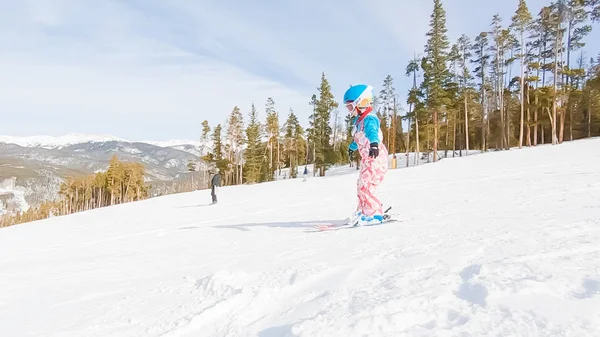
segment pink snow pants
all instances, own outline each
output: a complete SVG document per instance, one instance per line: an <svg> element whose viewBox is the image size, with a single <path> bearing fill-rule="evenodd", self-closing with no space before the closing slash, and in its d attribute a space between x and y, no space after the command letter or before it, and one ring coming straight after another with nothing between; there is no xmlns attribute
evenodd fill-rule
<svg viewBox="0 0 600 337"><path fill-rule="evenodd" d="M358 150L361 157L360 173L357 183L357 187L358 205L357 210L368 216L376 214L383 215L383 209L382 204L375 194L376 188L383 180L388 168L388 153L383 143L379 143L379 153L378 157L374 158L369 157L369 152L370 142L362 130L355 133L354 139L358 146Z"/></svg>

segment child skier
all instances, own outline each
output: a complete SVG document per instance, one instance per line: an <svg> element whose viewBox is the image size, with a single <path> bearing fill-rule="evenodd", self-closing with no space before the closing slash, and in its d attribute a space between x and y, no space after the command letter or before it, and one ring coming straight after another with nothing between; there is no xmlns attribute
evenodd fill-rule
<svg viewBox="0 0 600 337"><path fill-rule="evenodd" d="M380 122L372 107L373 97L372 86L361 84L352 86L345 92L343 100L347 108L354 118L352 134L354 139L349 146L349 155L352 161L352 153L358 150L361 158L360 171L357 185L358 207L351 220L357 225L373 224L383 222L384 214L381 202L375 195L376 188L382 181L388 169L388 151L382 143L383 137L380 127Z"/></svg>

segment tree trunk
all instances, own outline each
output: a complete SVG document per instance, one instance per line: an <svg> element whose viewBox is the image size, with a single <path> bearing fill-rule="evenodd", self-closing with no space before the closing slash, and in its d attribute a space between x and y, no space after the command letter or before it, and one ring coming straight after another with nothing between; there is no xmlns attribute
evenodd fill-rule
<svg viewBox="0 0 600 337"><path fill-rule="evenodd" d="M453 157L455 156L456 150L457 131L457 118L455 118L455 119L453 122Z"/></svg>
<svg viewBox="0 0 600 337"><path fill-rule="evenodd" d="M545 129L543 123L541 126L541 143L542 145L545 144ZM542 108L542 113L543 115L543 110L546 108ZM547 109L549 109L548 107Z"/></svg>
<svg viewBox="0 0 600 337"><path fill-rule="evenodd" d="M550 115L552 130L552 145L556 145L558 141L557 136L556 120L557 116L557 88L558 66L558 45L560 40L559 38L560 34L558 33L555 40L554 53L554 67L553 90L553 109L551 117ZM559 28L561 27L556 27Z"/></svg>
<svg viewBox="0 0 600 337"><path fill-rule="evenodd" d="M433 160L435 163L438 159L438 152L437 154L438 146L438 109L434 107L433 116L434 131L433 140Z"/></svg>
<svg viewBox="0 0 600 337"><path fill-rule="evenodd" d="M531 139L531 128L530 109L530 89L529 91L530 86L528 86L527 89L527 99L526 97L527 105L527 132L526 136L527 140L527 146L530 147L531 147L532 144Z"/></svg>
<svg viewBox="0 0 600 337"><path fill-rule="evenodd" d="M410 132L411 120L412 119L408 118L408 126L409 126L407 131L406 150L406 167L409 167L409 163L410 145ZM410 110L412 110L411 108Z"/></svg>
<svg viewBox="0 0 600 337"><path fill-rule="evenodd" d="M547 112L551 123L552 133L552 144L555 145L557 140L556 135L556 128L555 117L556 111L554 108L552 113L551 115L550 110L551 109L547 108ZM554 107L556 104L557 103L554 103Z"/></svg>
<svg viewBox="0 0 600 337"><path fill-rule="evenodd" d="M538 118L539 102L538 91L536 87L535 97L535 101L534 118L534 128L533 141L533 145L536 146L538 145Z"/></svg>
<svg viewBox="0 0 600 337"><path fill-rule="evenodd" d="M445 136L444 157L447 158L448 147L449 131L449 119L447 116L446 121L446 129Z"/></svg>
<svg viewBox="0 0 600 337"><path fill-rule="evenodd" d="M464 103L465 113L464 118L465 116L465 155L468 155L469 147L469 133L468 114L468 99L467 94L465 91Z"/></svg>
<svg viewBox="0 0 600 337"><path fill-rule="evenodd" d="M272 142L273 138L273 135L271 135L269 141L270 157L270 161L269 172L271 176L270 179L273 180L274 180L274 174L273 157L273 146Z"/></svg>
<svg viewBox="0 0 600 337"><path fill-rule="evenodd" d="M569 127L569 135L570 141L573 141L573 107L570 107L569 110L569 118L570 122Z"/></svg>
<svg viewBox="0 0 600 337"><path fill-rule="evenodd" d="M415 115L415 121L416 139L416 143L415 164L418 165L420 164L420 149L419 132L419 128L418 117L419 116Z"/></svg>
<svg viewBox="0 0 600 337"><path fill-rule="evenodd" d="M591 98L591 89L588 95L588 100L587 119L587 125L588 131L587 129L588 134L588 138L591 138Z"/></svg>
<svg viewBox="0 0 600 337"><path fill-rule="evenodd" d="M523 141L524 125L524 105L525 101L524 88L524 69L525 65L524 63L525 55L524 48L525 50L524 41L524 34L522 31L521 36L521 46L522 50L521 55L521 67L520 90L521 104L520 111L520 121L519 144L519 148L522 148Z"/></svg>
<svg viewBox="0 0 600 337"><path fill-rule="evenodd" d="M564 139L564 132L565 116L564 110L560 109L562 110L559 112L560 123L559 138L559 143L562 143Z"/></svg>

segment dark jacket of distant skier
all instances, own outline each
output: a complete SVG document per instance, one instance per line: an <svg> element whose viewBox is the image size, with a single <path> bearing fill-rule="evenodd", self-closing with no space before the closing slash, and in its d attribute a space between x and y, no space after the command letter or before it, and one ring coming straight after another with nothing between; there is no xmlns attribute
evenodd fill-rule
<svg viewBox="0 0 600 337"><path fill-rule="evenodd" d="M219 173L219 169L216 169L215 172L216 172L214 176L212 177L211 182L211 188L212 204L217 203L216 188L221 186L221 176Z"/></svg>

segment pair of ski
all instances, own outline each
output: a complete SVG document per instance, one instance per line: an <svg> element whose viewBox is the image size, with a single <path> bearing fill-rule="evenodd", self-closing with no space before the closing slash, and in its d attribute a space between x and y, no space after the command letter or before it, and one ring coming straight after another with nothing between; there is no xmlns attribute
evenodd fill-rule
<svg viewBox="0 0 600 337"><path fill-rule="evenodd" d="M347 229L361 227L365 227L381 225L390 222L397 222L398 220L393 218L388 212L391 208L391 205L384 213L383 218L383 222L379 223L368 224L362 225L358 225L358 220L351 222L344 223L340 224L316 224L315 229L319 231L329 231L334 230Z"/></svg>

